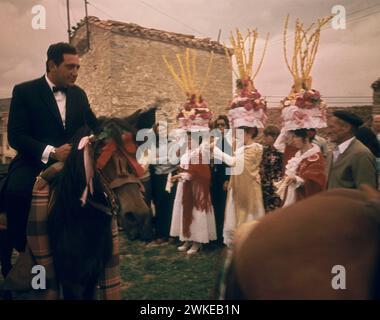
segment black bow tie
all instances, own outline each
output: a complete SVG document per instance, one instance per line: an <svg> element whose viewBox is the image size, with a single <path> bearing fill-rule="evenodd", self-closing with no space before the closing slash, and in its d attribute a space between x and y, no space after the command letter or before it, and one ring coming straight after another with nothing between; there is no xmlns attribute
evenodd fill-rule
<svg viewBox="0 0 380 320"><path fill-rule="evenodd" d="M53 93L60 92L64 93L66 94L68 89L66 88L68 87L59 87L53 86L52 91L53 89Z"/></svg>

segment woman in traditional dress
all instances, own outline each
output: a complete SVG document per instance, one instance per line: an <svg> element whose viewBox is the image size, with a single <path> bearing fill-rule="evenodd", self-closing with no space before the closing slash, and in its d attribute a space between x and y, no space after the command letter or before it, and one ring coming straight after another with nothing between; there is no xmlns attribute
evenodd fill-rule
<svg viewBox="0 0 380 320"><path fill-rule="evenodd" d="M268 40L267 36L263 53L260 61L254 73L254 58L255 44L258 38L258 33L256 29L251 29L244 37L238 29L235 35L231 34L231 44L233 52L226 50L226 54L231 64L232 69L238 78L236 82L236 91L228 112L228 116L232 129L232 142L233 156L223 153L217 146L217 142L212 143L214 157L231 166L230 178L228 189L223 234L224 242L228 247L232 247L235 229L245 222L258 219L265 214L261 187L260 166L262 159L263 147L254 141L258 133L258 129L262 129L267 118L266 113L266 102L254 85L254 80L260 70L266 50ZM242 130L243 138L243 145L237 145L236 139L239 135L236 129ZM233 56L236 64L232 63ZM235 71L234 65L238 66Z"/></svg>
<svg viewBox="0 0 380 320"><path fill-rule="evenodd" d="M171 178L178 181L177 190L174 204L170 235L174 237L178 236L183 243L178 249L180 251L187 251L187 254L193 254L199 251L201 244L205 244L212 240L216 240L216 231L215 218L210 195L210 188L211 174L207 159L202 159L202 146L198 146L197 142L192 138L192 134L188 132L188 146L180 161L181 172L177 175Z"/></svg>
<svg viewBox="0 0 380 320"><path fill-rule="evenodd" d="M223 233L224 243L231 248L233 242L235 229L244 223L252 220L256 220L264 216L265 212L263 204L263 200L260 177L260 165L262 160L263 146L253 141L258 133L258 129L255 127L242 126L238 128L244 130L244 145L237 149L233 157L224 153L218 148L214 146L214 157L221 160L232 168L228 189L227 200Z"/></svg>
<svg viewBox="0 0 380 320"><path fill-rule="evenodd" d="M292 131L293 135L293 145L299 149L295 156L288 161L285 170L285 177L277 185L278 189L278 193L284 201L283 207L288 206L298 201L322 191L326 189L326 163L318 145L311 143L312 138L308 133L308 129L298 129Z"/></svg>
<svg viewBox="0 0 380 320"><path fill-rule="evenodd" d="M209 123L212 117L212 113L207 106L201 95L203 89L207 83L207 79L213 58L213 53L211 53L207 69L204 80L198 82L203 82L203 88L198 88L197 83L196 57L195 53L187 48L184 55L177 55L177 59L180 69L178 75L168 60L164 57L165 62L174 79L187 96L187 101L183 106L177 117L178 123L178 129L187 133L186 149L184 153L180 158L180 169L183 171L171 178L178 181L176 195L174 202L171 226L170 231L170 235L174 237L179 237L183 244L177 249L180 251L185 251L189 254L193 254L199 251L202 245L216 239L215 217L211 202L210 189L210 184L211 176L209 164L209 145L206 140L200 145L195 137L196 133L209 132ZM185 65L187 72L183 72Z"/></svg>
<svg viewBox="0 0 380 320"><path fill-rule="evenodd" d="M320 19L308 29L298 20L296 21L292 62L288 62L286 37L289 17L286 19L284 35L284 51L285 61L294 81L290 94L281 101L282 107L281 113L283 125L282 131L275 144L279 150L285 145L291 144L299 150L284 163L285 167L285 174L283 179L276 184L278 194L284 202L283 206L287 206L297 201L315 194L325 189L326 178L325 171L325 162L319 146L311 142L313 136L308 131L327 127L327 106L322 99L320 92L312 88L312 79L311 72L319 45L321 28L331 20L331 16Z"/></svg>

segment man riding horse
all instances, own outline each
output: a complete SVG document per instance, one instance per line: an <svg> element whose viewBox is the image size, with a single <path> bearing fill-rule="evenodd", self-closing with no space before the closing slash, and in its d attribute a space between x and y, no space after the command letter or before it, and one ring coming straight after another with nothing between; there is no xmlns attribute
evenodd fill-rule
<svg viewBox="0 0 380 320"><path fill-rule="evenodd" d="M13 246L17 251L21 252L25 250L27 221L31 201L33 184L37 175L53 163L57 161L65 161L71 149L71 140L79 128L85 125L96 131L98 126L97 120L91 109L85 92L75 84L78 74L79 66L79 57L75 48L66 43L58 43L50 46L47 52L46 74L38 79L16 85L13 90L8 123L8 138L10 146L17 151L17 155L11 163L4 192L6 201L5 210L7 214L8 230Z"/></svg>
<svg viewBox="0 0 380 320"><path fill-rule="evenodd" d="M139 166L135 158L136 147L134 137L138 129L153 126L155 108L140 110L125 119L105 119L98 121L90 108L86 95L83 90L74 85L79 70L79 58L74 48L68 44L60 43L48 47L47 74L39 79L18 85L13 90L8 129L9 143L18 153L10 167L5 190L8 227L13 247L21 253L20 260L42 265L46 268L48 290L44 292L43 298L58 298L59 283L63 288L64 297L70 299L93 299L97 284L103 291L102 299L116 299L120 297L120 280L118 266L117 226L114 214L138 211L142 216L150 210L145 204L138 184ZM125 205L127 189L135 195L134 205ZM112 186L116 179L124 181ZM123 180L125 175L129 176L129 181ZM118 166L112 167L118 161ZM118 198L123 204L118 203Z"/></svg>

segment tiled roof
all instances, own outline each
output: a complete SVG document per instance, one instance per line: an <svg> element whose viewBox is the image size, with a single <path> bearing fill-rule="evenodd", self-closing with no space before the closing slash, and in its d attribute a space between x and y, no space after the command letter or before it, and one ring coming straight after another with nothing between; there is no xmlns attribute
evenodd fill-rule
<svg viewBox="0 0 380 320"><path fill-rule="evenodd" d="M105 21L91 15L88 19L89 19L90 24L122 35L139 37L154 40L167 42L198 49L212 51L219 53L224 53L224 46L216 41L213 41L209 38L196 38L195 36L154 29L143 27L133 23L127 23L110 20ZM73 37L75 37L76 30L85 25L85 20L83 19L72 29L74 30Z"/></svg>

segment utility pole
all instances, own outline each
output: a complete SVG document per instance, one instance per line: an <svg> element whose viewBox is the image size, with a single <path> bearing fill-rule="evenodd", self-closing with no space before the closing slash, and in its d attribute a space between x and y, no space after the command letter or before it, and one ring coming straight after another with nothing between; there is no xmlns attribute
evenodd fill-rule
<svg viewBox="0 0 380 320"><path fill-rule="evenodd" d="M221 29L219 29L217 41L219 44L220 40L221 34Z"/></svg>
<svg viewBox="0 0 380 320"><path fill-rule="evenodd" d="M90 37L89 26L88 15L88 11L87 7L88 1L86 0L84 0L85 4L85 15L86 23L87 39L87 47L89 51L90 49Z"/></svg>
<svg viewBox="0 0 380 320"><path fill-rule="evenodd" d="M67 18L68 28L67 30L69 43L71 43L71 33L70 16L70 12L69 5L70 7L69 0L66 0L67 12Z"/></svg>

